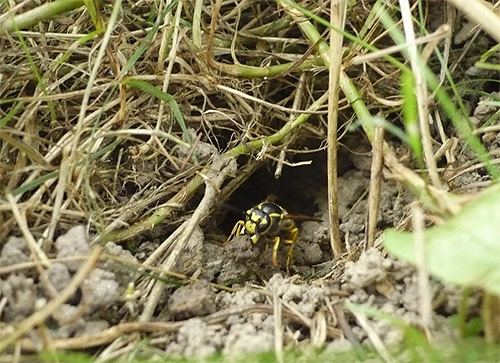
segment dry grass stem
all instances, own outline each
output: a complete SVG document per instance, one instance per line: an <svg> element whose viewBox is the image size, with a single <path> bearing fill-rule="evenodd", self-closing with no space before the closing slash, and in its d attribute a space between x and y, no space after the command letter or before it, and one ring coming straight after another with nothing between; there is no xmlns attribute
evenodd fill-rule
<svg viewBox="0 0 500 363"><path fill-rule="evenodd" d="M352 330L352 329L348 322L342 307L339 306L339 304L333 304L332 309L333 307L334 315L338 322L338 324L341 329L343 333L344 338L346 338L354 346L359 346L360 344L359 340Z"/></svg>
<svg viewBox="0 0 500 363"><path fill-rule="evenodd" d="M22 233L34 257L36 262L39 263L45 267L49 267L51 263L46 255L42 249L33 236L29 228L25 215L21 213L12 195L9 192L6 196L11 208L11 210Z"/></svg>
<svg viewBox="0 0 500 363"><path fill-rule="evenodd" d="M291 141L291 137L287 136L284 141L284 144L282 149L277 160L277 164L274 175L277 180L282 174L283 165L285 164L289 166L293 166L291 164L285 161L287 150L286 144ZM302 74L299 79L299 82L295 92L294 99L292 107L294 109L299 109L301 103L304 96L304 91L306 79L306 75ZM293 122L293 118L297 117L293 114L289 114L288 122Z"/></svg>
<svg viewBox="0 0 500 363"><path fill-rule="evenodd" d="M177 7L175 18L175 22L173 25L173 33L171 39L170 39L169 34L170 30L167 26L171 21L171 12L168 12L165 18L162 31L162 39L159 51L160 57L159 61L157 63L159 72L163 72L164 59L163 59L170 41L171 40L173 45L171 48L167 58L168 62L167 70L164 74L164 78L162 88L163 92L167 93L173 68L176 62L177 53L179 45L179 24L181 17L181 13L183 2L179 0ZM165 117L165 102L160 102L155 130L159 132L162 128L162 124ZM144 146L144 147L153 142L153 138L150 139ZM143 147L142 152L146 151Z"/></svg>
<svg viewBox="0 0 500 363"><path fill-rule="evenodd" d="M260 104L272 109L289 113L302 114L324 114L324 111L302 110L293 108L289 108L270 103L263 100L246 94L242 92L223 85L218 85L217 88L224 92L228 92L228 93L236 95L244 99L252 101L257 104Z"/></svg>
<svg viewBox="0 0 500 363"><path fill-rule="evenodd" d="M328 125L327 138L328 146L327 150L328 190L328 204L330 228L330 242L334 259L339 257L342 252L342 243L340 235L339 223L338 202L337 163L338 165L337 154L338 144L337 140L338 120L339 80L342 64L342 56L343 52L342 48L343 38L340 33L330 30L329 76ZM344 29L347 2L343 0L336 0L331 2L330 7L330 16L332 24L340 29Z"/></svg>
<svg viewBox="0 0 500 363"><path fill-rule="evenodd" d="M273 295L273 305L274 309L273 313L274 319L274 345L276 361L279 363L284 363L283 350L283 335L282 312L282 305L279 297L276 292Z"/></svg>
<svg viewBox="0 0 500 363"><path fill-rule="evenodd" d="M405 167L399 162L388 144L384 141L384 163L389 171L388 178L400 181L410 190L433 212L439 215L454 215L460 211L461 207L458 198L449 195L445 192L428 185L419 175L410 169Z"/></svg>
<svg viewBox="0 0 500 363"><path fill-rule="evenodd" d="M483 0L472 0L468 1L456 0L447 0L450 2L458 9L465 13L467 17L478 23L480 27L498 42L500 43L500 16L494 11L492 11L492 6Z"/></svg>
<svg viewBox="0 0 500 363"><path fill-rule="evenodd" d="M212 208L216 200L217 192L228 173L234 173L236 168L236 164L234 160L226 157L216 156L214 161L206 183L206 188L204 196L197 208L185 226L181 226L183 231L177 240L174 247L161 267L163 271L171 271L173 268L180 254L189 240L195 228L199 226L200 221L209 215L210 208ZM155 310L165 285L161 282L157 282L153 288L147 300L139 321L144 322L150 320Z"/></svg>
<svg viewBox="0 0 500 363"><path fill-rule="evenodd" d="M324 346L327 338L327 325L326 316L324 312L321 310L314 315L312 322L311 331L311 345L314 347L320 348Z"/></svg>
<svg viewBox="0 0 500 363"><path fill-rule="evenodd" d="M441 139L442 147L451 142L450 149L445 152L447 162L451 166L455 161L455 157L453 151L457 144L458 139L454 137L450 139L445 132L443 124L442 119L439 114L436 110L433 114L434 116L431 122L436 124L439 135ZM437 161L436 155L439 152L436 152L435 157ZM432 116L430 113L429 115L430 119Z"/></svg>
<svg viewBox="0 0 500 363"><path fill-rule="evenodd" d="M383 158L384 130L382 127L376 127L375 136L372 148L372 157L369 192L368 199L368 221L366 235L366 247L370 248L374 246L377 228L380 195L380 191L382 179Z"/></svg>
<svg viewBox="0 0 500 363"><path fill-rule="evenodd" d="M415 39L413 43L408 41L404 44L400 44L388 47L384 49L353 57L349 62L349 65L354 65L361 64L375 60L383 57L386 55L397 53L402 51L412 46L428 43L432 43L433 44L449 37L451 33L451 27L447 24L443 24L445 25L440 26L436 31L428 35L422 36Z"/></svg>
<svg viewBox="0 0 500 363"><path fill-rule="evenodd" d="M367 318L363 312L357 310L352 308L349 303L348 307L351 312L355 317L360 326L366 333L370 341L375 349L380 355L386 363L395 363L396 361L391 355L380 337L372 326Z"/></svg>
<svg viewBox="0 0 500 363"><path fill-rule="evenodd" d="M313 324L313 320L307 317L297 309L290 305L288 302L282 301L283 306L287 308L285 309L292 313L294 317L294 321L299 321L303 324L310 329L312 329L311 328ZM328 326L326 330L327 332L327 336L331 338L334 337L340 337L342 333L339 329L329 326ZM287 317L288 317L285 310L283 310L283 315Z"/></svg>
<svg viewBox="0 0 500 363"><path fill-rule="evenodd" d="M429 98L424 73L425 72L423 60L419 55L415 43L415 37L412 17L408 0L400 0L401 11L405 34L407 40L410 44L408 48L408 52L412 71L415 82L415 90L417 101L420 130L422 137L422 142L425 159L431 181L434 187L441 188L441 184L439 176L437 172L435 160L433 156L432 141L429 125L429 109L428 102Z"/></svg>

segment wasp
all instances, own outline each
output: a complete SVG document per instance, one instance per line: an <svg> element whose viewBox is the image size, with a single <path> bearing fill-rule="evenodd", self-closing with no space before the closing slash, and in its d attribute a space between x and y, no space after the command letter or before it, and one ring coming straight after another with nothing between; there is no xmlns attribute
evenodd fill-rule
<svg viewBox="0 0 500 363"><path fill-rule="evenodd" d="M230 235L226 241L227 244L234 236L248 235L255 246L261 239L265 239L267 244L272 241L272 262L274 266L278 266L277 253L280 243L286 243L289 247L286 265L288 272L293 256L293 250L298 236L299 230L294 220L317 220L317 219L305 216L290 215L286 210L277 204L272 202L263 202L249 209L245 213L245 220L239 220L235 225Z"/></svg>

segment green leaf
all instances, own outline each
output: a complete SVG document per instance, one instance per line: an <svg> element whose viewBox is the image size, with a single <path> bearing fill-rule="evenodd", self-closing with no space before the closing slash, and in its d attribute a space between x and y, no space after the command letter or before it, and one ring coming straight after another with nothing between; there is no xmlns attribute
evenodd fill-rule
<svg viewBox="0 0 500 363"><path fill-rule="evenodd" d="M476 200L463 207L462 211L442 225L427 229L424 233L425 255L425 263L430 273L447 282L465 286L474 286L483 288L493 294L500 295L500 187L496 185L488 189ZM384 246L391 253L414 264L416 263L416 252L413 234L408 232L398 232L394 230L388 230L385 237Z"/></svg>

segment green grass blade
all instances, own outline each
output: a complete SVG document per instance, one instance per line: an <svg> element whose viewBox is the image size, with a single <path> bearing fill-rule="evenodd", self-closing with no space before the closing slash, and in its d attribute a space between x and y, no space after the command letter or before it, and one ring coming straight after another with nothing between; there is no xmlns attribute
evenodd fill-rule
<svg viewBox="0 0 500 363"><path fill-rule="evenodd" d="M187 142L192 146L192 141L181 112L179 107L177 103L173 97L169 94L162 91L156 87L147 82L143 80L132 78L128 78L123 81L123 84L129 86L137 88L149 94L154 97L159 99L163 101L169 105L176 120L180 127Z"/></svg>
<svg viewBox="0 0 500 363"><path fill-rule="evenodd" d="M419 130L417 101L415 93L415 83L413 73L409 71L403 71L401 75L401 87L403 99L403 121L406 130L407 140L420 166L423 167L424 165L422 147L421 138Z"/></svg>
<svg viewBox="0 0 500 363"><path fill-rule="evenodd" d="M10 109L8 113L4 117L0 119L0 128L6 125L24 106L24 102L22 101L20 102L18 102L15 106Z"/></svg>
<svg viewBox="0 0 500 363"><path fill-rule="evenodd" d="M23 29L36 24L41 21L50 19L59 14L72 10L81 6L84 4L84 0L59 0L51 2L47 2L44 4L26 12L15 16L8 19L1 24L0 25L0 35L13 32L17 29Z"/></svg>

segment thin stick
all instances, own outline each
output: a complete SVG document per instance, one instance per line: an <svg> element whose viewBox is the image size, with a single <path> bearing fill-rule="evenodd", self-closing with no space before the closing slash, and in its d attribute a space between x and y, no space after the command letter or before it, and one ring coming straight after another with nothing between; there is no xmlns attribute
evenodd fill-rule
<svg viewBox="0 0 500 363"><path fill-rule="evenodd" d="M38 271L41 281L46 289L47 293L52 297L59 295L51 282L48 278L44 267L48 268L52 264L41 247L35 239L30 230L27 222L25 212L21 213L17 205L13 196L9 193L6 197L11 207L12 212L17 223L22 232L29 249L33 255L34 263Z"/></svg>
<svg viewBox="0 0 500 363"><path fill-rule="evenodd" d="M366 236L367 237L366 244L366 248L370 248L374 246L375 236L377 227L378 211L379 207L380 191L383 163L383 153L384 131L384 127L377 127L375 131L375 136L372 148L373 149L371 169L370 187L368 201L368 224Z"/></svg>
<svg viewBox="0 0 500 363"><path fill-rule="evenodd" d="M396 361L390 354L388 350L384 344L382 340L373 327L372 327L364 313L355 308L353 304L348 303L346 306L354 315L360 327L366 332L369 339L375 349L380 355L385 362L390 363L395 363Z"/></svg>
<svg viewBox="0 0 500 363"><path fill-rule="evenodd" d="M338 114L339 88L339 79L341 71L342 55L342 43L343 39L342 34L334 31L330 31L330 48L329 77L328 120L328 133L327 137L328 141L327 156L328 182L328 204L330 228L330 241L334 259L340 256L342 252L342 246L340 238L338 207L337 163L337 149L338 145L337 140ZM331 23L340 29L344 29L345 18L346 0L332 0L330 12Z"/></svg>
<svg viewBox="0 0 500 363"><path fill-rule="evenodd" d="M15 218L29 248L37 260L45 267L49 267L51 264L48 258L43 251L36 241L34 237L31 233L27 224L26 217L22 215L17 205L13 196L9 192L6 197L11 207L11 210Z"/></svg>
<svg viewBox="0 0 500 363"><path fill-rule="evenodd" d="M145 260L143 264L147 266L153 266L154 264L160 257L180 236L183 233L188 221L186 221L180 225L163 243Z"/></svg>
<svg viewBox="0 0 500 363"><path fill-rule="evenodd" d="M480 27L499 43L500 41L500 16L491 10L492 6L483 0L471 0L467 1L459 0L447 0L450 2L457 8L466 14L469 18L478 23Z"/></svg>
<svg viewBox="0 0 500 363"><path fill-rule="evenodd" d="M329 298L325 296L325 300L328 306L332 305L332 309L336 318L345 338L354 346L359 346L360 342L359 340L352 330L347 319L343 310L338 303L332 304L331 303Z"/></svg>
<svg viewBox="0 0 500 363"><path fill-rule="evenodd" d="M69 164L66 162L68 157L68 149L63 149L63 161L61 162L59 178L57 184L55 188L55 197L52 215L48 230L45 231L44 235L45 241L46 239L45 246L46 250L50 250L50 246L52 245L55 232L60 219L62 210L61 209L65 193L68 174L68 170Z"/></svg>
<svg viewBox="0 0 500 363"><path fill-rule="evenodd" d="M353 57L349 63L349 65L354 65L361 64L381 58L386 55L396 53L405 50L410 46L439 41L447 37L451 34L451 28L448 24L444 24L439 27L436 31L432 33L415 39L414 43L407 42L403 44L399 44L385 48L383 49Z"/></svg>
<svg viewBox="0 0 500 363"><path fill-rule="evenodd" d="M274 321L274 326L275 348L275 355L277 363L284 363L283 350L283 336L282 313L282 307L281 302L278 295L276 291L273 294Z"/></svg>
<svg viewBox="0 0 500 363"><path fill-rule="evenodd" d="M161 267L163 271L172 271L175 264L180 254L188 242L194 230L199 224L202 219L209 215L210 210L214 203L219 189L227 174L234 173L236 167L236 163L234 159L223 156L219 156L214 159L211 172L207 175L206 189L205 194L197 208L186 225L182 225L179 227L184 229L183 233L177 240L173 249L166 260ZM143 311L139 319L142 322L149 321L153 315L159 301L165 285L162 281L155 281L155 285L146 303Z"/></svg>
<svg viewBox="0 0 500 363"><path fill-rule="evenodd" d="M282 111L287 113L304 114L324 114L324 111L302 110L294 108L290 108L274 104L275 103L268 102L235 89L227 86L221 85L217 85L216 88L220 90L223 94L227 92L243 98L254 102L258 104L261 104L271 109Z"/></svg>
<svg viewBox="0 0 500 363"><path fill-rule="evenodd" d="M304 73L299 77L299 82L297 88L295 92L292 108L297 110L300 106L301 101L303 97L304 92L304 88L306 77L306 73ZM277 179L281 176L282 172L283 165L285 164L286 151L287 149L285 144L280 152L277 165L275 172L275 178ZM293 121L296 116L293 114L289 114L289 122ZM284 140L287 141L290 139L290 135L287 135Z"/></svg>
<svg viewBox="0 0 500 363"><path fill-rule="evenodd" d="M400 4L403 23L406 38L410 44L407 53L410 59L411 67L415 81L415 88L418 110L419 122L422 139L423 151L431 182L437 188L441 188L441 184L435 160L433 156L432 141L429 125L428 91L424 73L425 65L422 58L418 53L415 43L415 36L413 26L412 16L408 0L399 0Z"/></svg>

